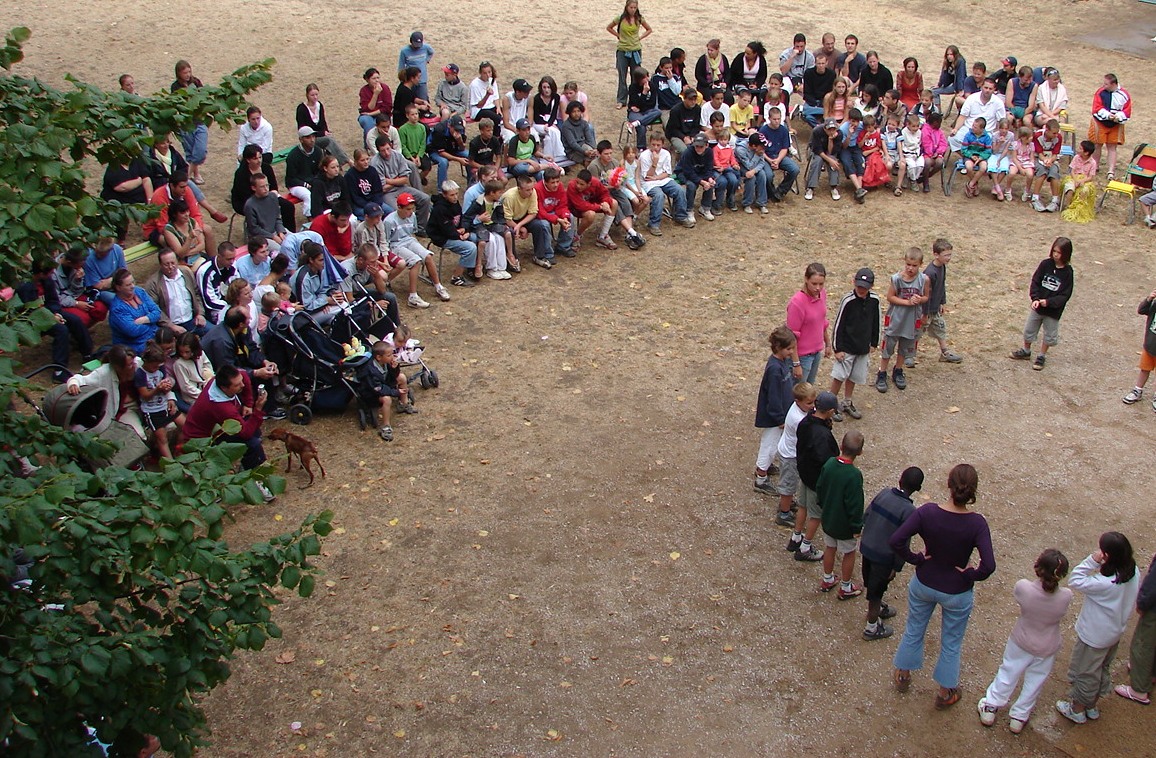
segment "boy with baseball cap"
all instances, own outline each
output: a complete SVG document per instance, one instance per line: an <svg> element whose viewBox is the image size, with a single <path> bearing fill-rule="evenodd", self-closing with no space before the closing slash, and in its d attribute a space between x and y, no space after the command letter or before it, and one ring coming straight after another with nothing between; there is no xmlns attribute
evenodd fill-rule
<svg viewBox="0 0 1156 758"><path fill-rule="evenodd" d="M397 210L387 216L384 222L385 231L390 251L402 259L409 273L409 286L408 305L415 308L428 308L429 304L417 294L418 266L424 263L427 274L439 298L443 301L451 300L449 292L441 283L431 251L423 246L415 239L416 223L414 216L416 207L416 200L412 194L404 192L397 196Z"/></svg>
<svg viewBox="0 0 1156 758"><path fill-rule="evenodd" d="M875 277L871 268L860 268L853 278L853 290L843 297L838 308L833 331L833 341L835 353L830 392L837 397L844 386L844 400L833 416L834 421L843 421L843 412L857 420L862 416L852 400L855 385L867 383L869 376L870 352L879 345L881 330L880 298L872 290Z"/></svg>

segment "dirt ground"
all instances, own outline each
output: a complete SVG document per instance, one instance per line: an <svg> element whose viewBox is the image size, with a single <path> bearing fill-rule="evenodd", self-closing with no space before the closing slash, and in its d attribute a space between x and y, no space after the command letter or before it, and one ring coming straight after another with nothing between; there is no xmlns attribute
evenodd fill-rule
<svg viewBox="0 0 1156 758"><path fill-rule="evenodd" d="M1078 563L1107 528L1126 532L1146 567L1156 545L1147 449L1156 419L1148 401L1126 408L1119 399L1133 383L1143 324L1134 309L1156 280L1150 231L1127 225L1121 200L1085 227L1012 204L935 193L901 198L872 194L864 206L793 196L767 217L730 215L692 230L672 228L639 252L585 249L576 260L454 294L454 301L405 315L441 377L440 389L418 392L419 415L401 418L391 445L357 429L352 414L318 419L304 431L318 443L330 475L309 490L291 489L273 505L239 512L229 541L239 544L278 532L312 510L333 508L340 528L326 542L318 593L310 600L290 599L276 612L285 639L235 661L234 676L206 701L214 741L203 756L528 755L972 755L1156 754L1153 713L1111 696L1098 723L1073 728L1050 705L1063 694L1076 610L1064 624L1065 645L1029 728L1020 736L978 725L973 705L996 670L1017 610L1010 590L1044 547L1057 546ZM888 686L896 638L868 644L860 639L865 604L818 594L819 569L790 560L770 502L752 491L753 407L771 330L812 259L826 263L832 307L863 264L882 277L900 267L902 251L943 236L956 246L948 284L950 340L966 361L951 367L925 351L906 392L857 392L866 441L862 464L869 498L913 464L929 474L923 499L940 500L950 466L970 461L982 476L978 508L991 522L999 568L980 586L964 650L963 701L948 713L933 710L932 658L905 696ZM617 138L612 39L602 29L619 5L580 2L564 15L544 0L500 0L481 11L447 13L442 3L402 14L358 2L176 3L8 2L0 5L0 22L34 29L23 70L58 82L65 71L109 87L127 70L145 93L167 85L179 57L206 81L251 60L274 55L276 79L255 98L276 128L276 148L292 144L293 111L307 82L317 81L338 138L352 146L360 72L370 64L389 72L410 30L422 28L439 64L458 62L467 81L480 59L492 60L505 87L516 77L577 79L589 94L598 135ZM933 72L947 43L992 66L1007 53L1030 65L1057 64L1074 102L1072 119L1083 136L1091 94L1110 69L1136 99L1122 162L1156 125L1153 47L1132 38L1156 35L1156 10L1129 0L1000 5L999 18L1014 43L995 42L986 15L975 2L824 3L787 3L768 10L775 23L751 23L751 5L730 0L700 6L652 0L642 7L656 33L643 43L646 66L675 44L687 48L692 66L708 37L720 36L728 56L756 37L777 54L799 30L817 43L822 32L855 33L894 70L911 53ZM1063 320L1063 341L1041 374L1005 357L1019 340L1031 271L1061 233L1075 241L1076 292ZM213 133L206 175L213 200L227 194L235 134ZM902 630L908 570L891 587ZM1114 671L1121 681L1129 631Z"/></svg>

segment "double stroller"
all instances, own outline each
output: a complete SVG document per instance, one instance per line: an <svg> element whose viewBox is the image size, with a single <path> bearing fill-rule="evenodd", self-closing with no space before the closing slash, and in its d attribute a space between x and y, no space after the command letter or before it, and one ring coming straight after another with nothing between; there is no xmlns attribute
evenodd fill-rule
<svg viewBox="0 0 1156 758"><path fill-rule="evenodd" d="M290 422L301 425L309 425L315 412L341 412L354 400L358 401L360 426L365 430L368 418L372 422L372 413L367 415L358 389L357 369L371 358L368 348L394 330L393 322L382 312L375 313L376 306L364 298L350 310L341 312L329 323L324 326L306 312L280 313L271 318L263 337L263 349L267 358L279 366L284 384L282 388ZM408 367L418 366L418 370L408 379L424 388L437 387L438 376L420 357ZM347 357L343 343L351 343L355 337L365 348L358 353Z"/></svg>

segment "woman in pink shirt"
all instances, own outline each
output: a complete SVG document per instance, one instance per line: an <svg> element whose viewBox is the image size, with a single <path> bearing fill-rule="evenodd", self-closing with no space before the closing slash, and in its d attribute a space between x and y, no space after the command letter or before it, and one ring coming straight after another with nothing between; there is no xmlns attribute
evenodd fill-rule
<svg viewBox="0 0 1156 758"><path fill-rule="evenodd" d="M1037 580L1020 579L1014 587L1014 596L1021 609L1020 616L1008 640L1000 668L977 707L981 724L989 727L995 724L997 710L1008 704L1016 686L1022 678L1020 696L1011 707L1009 729L1016 735L1023 730L1054 664L1055 657L1062 644L1060 624L1067 612L1073 596L1072 590L1058 584L1069 572L1069 561L1058 549L1046 549L1036 560L1034 567Z"/></svg>
<svg viewBox="0 0 1156 758"><path fill-rule="evenodd" d="M817 378L821 355L832 356L832 346L826 310L825 268L821 263L815 262L808 265L805 271L803 288L792 296L787 306L787 325L796 336L796 342L792 354L792 376L796 384L803 381L814 384Z"/></svg>

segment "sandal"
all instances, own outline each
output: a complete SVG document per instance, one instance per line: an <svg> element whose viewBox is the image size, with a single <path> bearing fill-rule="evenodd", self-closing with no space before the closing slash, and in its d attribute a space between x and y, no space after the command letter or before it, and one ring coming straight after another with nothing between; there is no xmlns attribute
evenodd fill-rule
<svg viewBox="0 0 1156 758"><path fill-rule="evenodd" d="M937 694L935 698L935 705L936 709L941 710L945 709L953 705L959 701L961 696L959 688L949 688L946 697L941 694Z"/></svg>
<svg viewBox="0 0 1156 758"><path fill-rule="evenodd" d="M1149 705L1151 701L1148 694L1135 691L1130 685L1123 684L1115 687L1114 692L1118 695L1134 702L1144 705Z"/></svg>
<svg viewBox="0 0 1156 758"><path fill-rule="evenodd" d="M520 266L520 262L516 261L512 262L507 261L507 269L515 273L521 273L522 270Z"/></svg>
<svg viewBox="0 0 1156 758"><path fill-rule="evenodd" d="M911 673L907 670L895 669L893 676L893 680L896 690L901 693L907 692L911 683Z"/></svg>
<svg viewBox="0 0 1156 758"><path fill-rule="evenodd" d="M1115 179L1115 174L1113 171L1109 171L1106 178L1109 183Z"/></svg>
<svg viewBox="0 0 1156 758"><path fill-rule="evenodd" d="M616 250L618 247L616 243L608 236L606 237L600 237L596 238L595 243L598 246L610 250Z"/></svg>
<svg viewBox="0 0 1156 758"><path fill-rule="evenodd" d="M894 190L894 195L897 197L901 197L903 193L903 189L900 187L896 187Z"/></svg>

